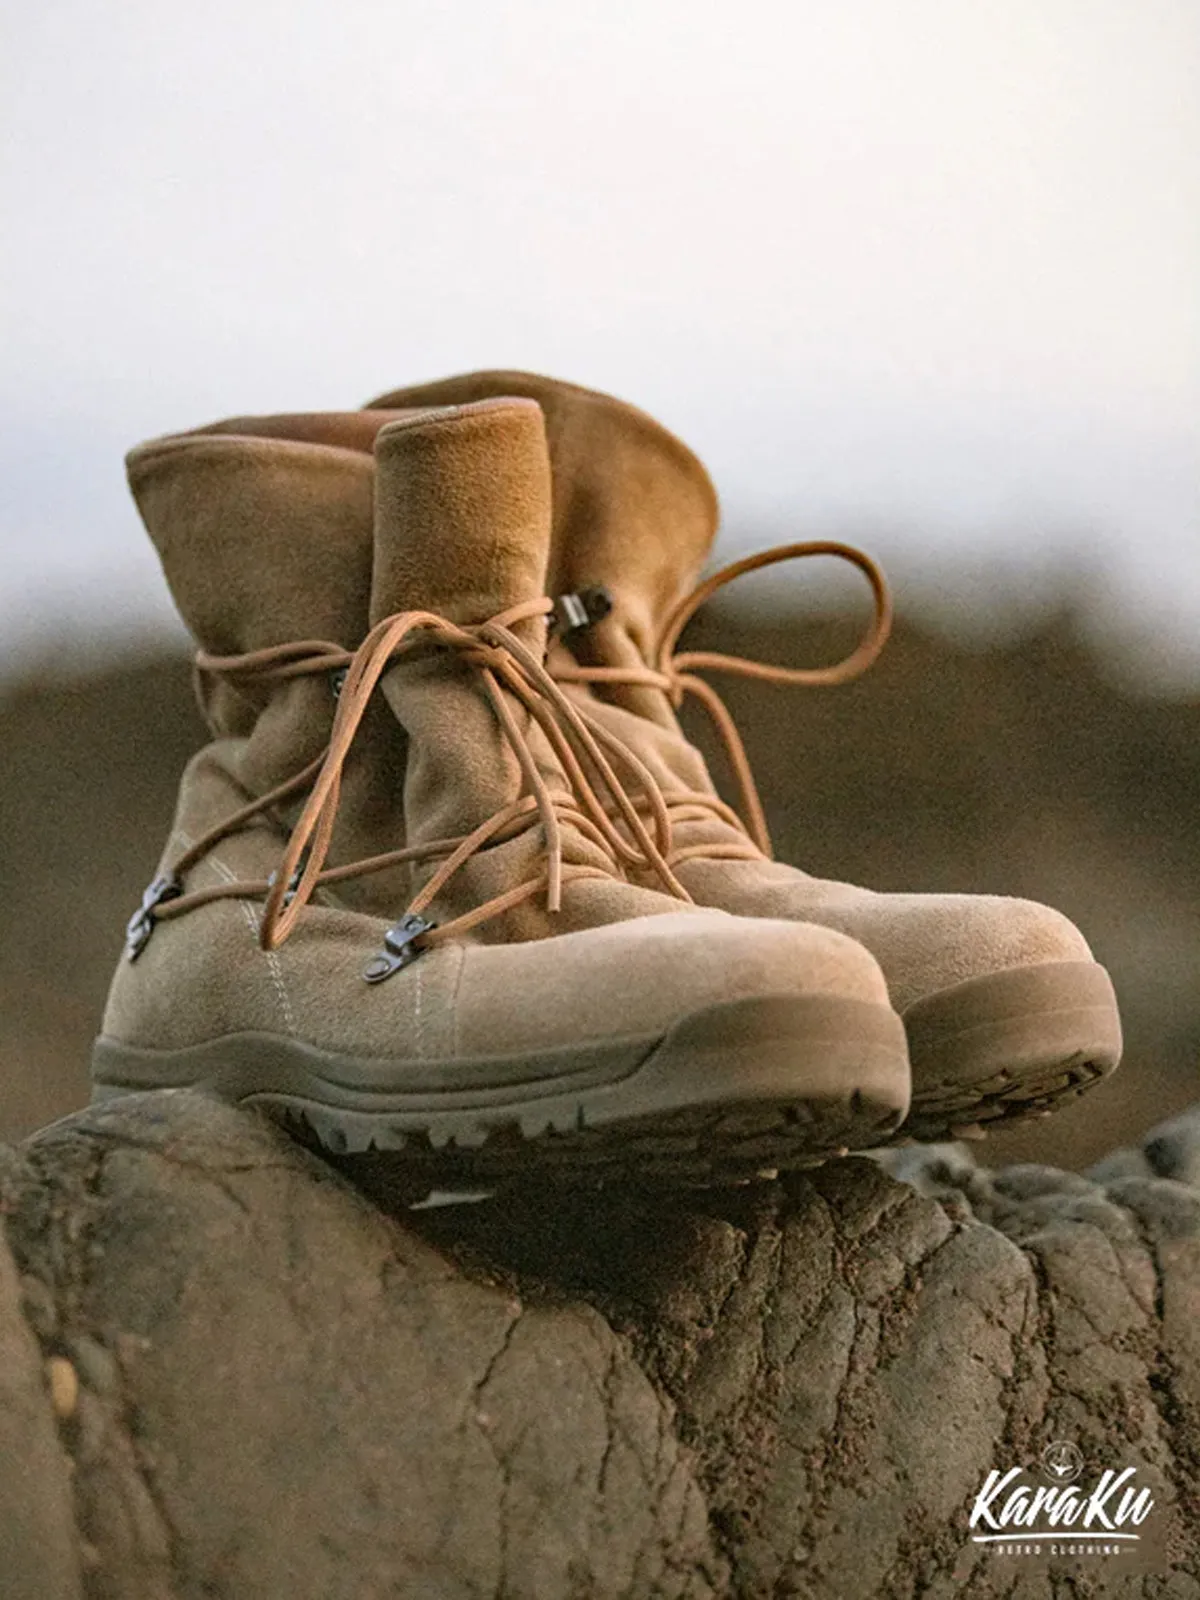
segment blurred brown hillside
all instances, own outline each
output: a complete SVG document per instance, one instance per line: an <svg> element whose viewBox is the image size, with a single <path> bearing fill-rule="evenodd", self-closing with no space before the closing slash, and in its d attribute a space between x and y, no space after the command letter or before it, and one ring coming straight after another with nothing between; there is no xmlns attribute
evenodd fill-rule
<svg viewBox="0 0 1200 1600"><path fill-rule="evenodd" d="M1121 689L1098 667L1065 615L1017 645L976 654L903 622L880 663L859 684L805 692L722 680L758 774L780 856L818 872L892 889L977 890L1027 895L1051 901L1079 922L1116 979L1126 1021L1128 1054L1120 1073L1072 1111L992 1141L990 1160L1045 1159L1078 1166L1194 1100L1200 1090L1200 701L1156 701ZM183 658L121 662L60 682L40 676L0 691L0 736L6 760L0 796L0 1137L15 1137L85 1101L88 1051L127 918L156 864L182 763L202 738ZM838 654L849 636L841 624L774 620L716 609L688 631L688 647L728 649L783 663L817 662Z"/></svg>

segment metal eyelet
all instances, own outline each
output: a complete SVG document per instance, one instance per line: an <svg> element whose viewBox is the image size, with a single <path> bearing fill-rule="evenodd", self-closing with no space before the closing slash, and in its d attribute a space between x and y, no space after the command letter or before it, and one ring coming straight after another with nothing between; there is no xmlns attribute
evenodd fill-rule
<svg viewBox="0 0 1200 1600"><path fill-rule="evenodd" d="M284 907L289 906L295 895L307 864L310 852L305 848L288 882L282 901ZM274 887L278 876L277 872L273 871L267 879L268 890Z"/></svg>
<svg viewBox="0 0 1200 1600"><path fill-rule="evenodd" d="M417 959L424 949L414 942L437 925L416 914L408 914L386 931L384 938L385 949L373 957L363 972L364 979L371 984L380 983Z"/></svg>
<svg viewBox="0 0 1200 1600"><path fill-rule="evenodd" d="M155 910L160 904L180 896L183 886L179 878L171 874L157 876L144 891L140 905L126 925L126 952L129 962L135 961L145 948L153 932L156 923Z"/></svg>
<svg viewBox="0 0 1200 1600"><path fill-rule="evenodd" d="M563 594L556 597L551 615L551 632L564 639L599 622L612 611L614 603L610 592L604 586L590 586L579 590Z"/></svg>

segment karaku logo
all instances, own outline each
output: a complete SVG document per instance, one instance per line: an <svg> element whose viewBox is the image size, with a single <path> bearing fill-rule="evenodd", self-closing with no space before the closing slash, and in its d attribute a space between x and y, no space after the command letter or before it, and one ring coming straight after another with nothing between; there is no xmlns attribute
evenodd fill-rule
<svg viewBox="0 0 1200 1600"><path fill-rule="evenodd" d="M1042 1452L1039 1463L1044 1483L1024 1468L992 1469L974 1501L968 1518L972 1545L993 1547L995 1555L1115 1556L1133 1554L1143 1539L1142 1528L1156 1503L1150 1489L1137 1483L1137 1467L1105 1468L1093 1484L1082 1480L1086 1463L1080 1449L1070 1441L1054 1441Z"/></svg>

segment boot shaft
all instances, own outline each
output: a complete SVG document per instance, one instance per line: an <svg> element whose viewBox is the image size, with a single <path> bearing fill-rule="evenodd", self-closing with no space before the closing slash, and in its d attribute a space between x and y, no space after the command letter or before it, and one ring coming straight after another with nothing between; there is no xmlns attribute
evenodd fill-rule
<svg viewBox="0 0 1200 1600"><path fill-rule="evenodd" d="M203 652L214 657L233 657L302 639L355 647L369 626L373 557L374 439L391 415L331 414L237 417L138 446L126 457L130 487L181 616ZM333 675L303 676L280 682L197 670L197 696L233 786L248 800L259 798L320 757L328 740L336 703ZM402 826L401 797L405 741L384 709L375 707L346 775L347 801L332 849L334 860L353 860L372 853ZM365 906L406 893L408 877L391 873L347 887L349 902ZM284 823L295 821L297 805L282 808Z"/></svg>
<svg viewBox="0 0 1200 1600"><path fill-rule="evenodd" d="M373 551L371 532L374 500L373 439L390 418L383 412L365 427L355 414L236 418L140 445L126 457L129 485L182 618L203 652L216 657L234 656L303 638L354 645L368 626ZM202 672L196 679L201 708L215 736L250 738L240 776L252 793L264 792L320 753L333 711L329 684L301 678L271 689Z"/></svg>
<svg viewBox="0 0 1200 1600"><path fill-rule="evenodd" d="M534 611L503 625L534 670L543 667L547 638L547 575L552 529L551 477L542 411L528 398L500 398L435 409L388 424L376 441L375 565L372 611L376 624L402 602L405 610L426 610L461 626L504 618L516 608ZM672 909L674 901L618 881L611 853L571 819L578 800L559 748L525 701L505 688L502 641L499 665L437 650L398 660L380 680L384 697L409 740L404 789L407 838L412 846L463 837L540 789L559 817L555 855L567 875L561 909L551 914L541 893L482 926L480 937L494 941L539 938L623 916ZM439 892L431 908L437 919L455 919L546 873L550 824L532 817L516 837L482 847ZM413 873L418 887L437 871L436 860Z"/></svg>
<svg viewBox="0 0 1200 1600"><path fill-rule="evenodd" d="M364 427L362 414L234 418L137 446L125 458L130 488L179 611L201 648L217 656L234 655L303 638L354 641L366 630L370 596L374 491L373 440L391 416L381 412Z"/></svg>
<svg viewBox="0 0 1200 1600"><path fill-rule="evenodd" d="M543 416L535 401L518 399L485 399L469 404L403 412L377 436L375 451L377 473L371 623L400 610L425 609L460 624L475 624L546 594L551 525L551 482ZM518 630L538 650L544 649L545 628L541 620L519 623Z"/></svg>
<svg viewBox="0 0 1200 1600"><path fill-rule="evenodd" d="M385 427L376 444L377 479L372 623L401 610L431 612L461 626L479 623L544 596L550 535L550 478L542 414L532 400L491 400L421 412ZM466 660L438 649L395 662L381 681L382 694L407 739L404 802L407 842L417 845L461 837L519 798L523 777L518 759L480 685L479 671ZM539 840L526 835L479 853L439 898L435 913L445 919L492 898L536 870ZM510 711L542 777L556 794L568 788L543 734L520 707ZM493 936L511 937L518 922L523 938L545 931L539 913L527 908L492 929ZM521 621L516 630L540 660L546 651L545 617ZM416 887L429 878L436 862L414 872Z"/></svg>
<svg viewBox="0 0 1200 1600"><path fill-rule="evenodd" d="M585 664L637 669L651 659L665 615L693 585L712 547L720 514L715 488L699 459L677 438L647 414L611 396L535 374L489 370L393 391L370 403L369 409L469 403L493 396L524 396L537 402L545 418L552 482L552 533L548 567L549 593L556 595L603 585L614 601L611 613L582 632L572 644ZM666 697L650 687L621 685L605 690L605 696L671 729L676 725Z"/></svg>

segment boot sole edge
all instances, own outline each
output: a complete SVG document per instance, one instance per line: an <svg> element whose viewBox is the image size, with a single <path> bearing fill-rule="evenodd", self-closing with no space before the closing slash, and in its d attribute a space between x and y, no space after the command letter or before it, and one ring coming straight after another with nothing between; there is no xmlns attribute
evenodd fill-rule
<svg viewBox="0 0 1200 1600"><path fill-rule="evenodd" d="M1116 1068L1122 1052L1121 1022L1111 978L1099 962L1073 961L1035 964L984 975L937 992L913 1004L904 1014L913 1069L913 1103L901 1136L932 1142L984 1136L990 1128L1045 1115L1088 1091Z"/></svg>
<svg viewBox="0 0 1200 1600"><path fill-rule="evenodd" d="M93 1048L94 1100L164 1088L193 1088L263 1110L307 1141L339 1156L385 1151L424 1174L433 1188L502 1183L535 1168L563 1177L620 1174L673 1181L724 1182L760 1171L813 1165L845 1149L878 1146L901 1121L908 1106L907 1050L902 1021L884 1005L816 996L785 996L726 1002L683 1018L660 1034L439 1064L457 1070L454 1088L430 1088L430 1063L340 1056L277 1034L236 1034L177 1051L150 1050L101 1037ZM419 1091L396 1089L405 1074L426 1082Z"/></svg>

